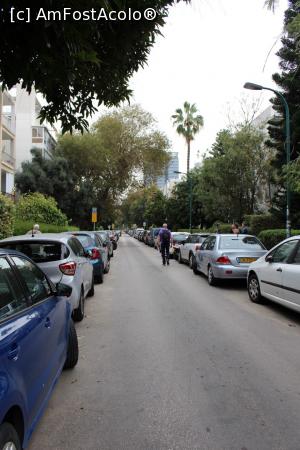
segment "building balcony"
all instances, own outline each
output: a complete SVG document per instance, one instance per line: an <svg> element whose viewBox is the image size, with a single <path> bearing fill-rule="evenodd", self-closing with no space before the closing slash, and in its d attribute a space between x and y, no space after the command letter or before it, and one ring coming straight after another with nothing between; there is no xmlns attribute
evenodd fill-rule
<svg viewBox="0 0 300 450"><path fill-rule="evenodd" d="M15 115L13 114L2 113L2 126L4 126L10 133L14 135L16 130L16 124Z"/></svg>
<svg viewBox="0 0 300 450"><path fill-rule="evenodd" d="M2 154L1 161L6 164L7 164L13 168L15 167L15 159L13 155L13 147L11 143L11 141L3 141L2 144Z"/></svg>

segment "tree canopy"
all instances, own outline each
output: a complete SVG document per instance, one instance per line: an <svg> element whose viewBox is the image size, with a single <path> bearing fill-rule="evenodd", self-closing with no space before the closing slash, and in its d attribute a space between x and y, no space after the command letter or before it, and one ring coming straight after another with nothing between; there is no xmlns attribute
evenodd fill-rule
<svg viewBox="0 0 300 450"><path fill-rule="evenodd" d="M74 129L81 130L88 127L87 117L96 111L97 105L114 106L129 98L131 94L128 84L133 73L146 63L150 50L168 15L169 7L181 0L95 0L70 0L66 2L59 0L45 0L41 3L31 0L18 0L14 2L3 0L1 6L0 84L9 89L21 81L23 88L30 91L34 83L36 90L44 95L48 105L42 107L41 117L51 123L61 120L63 132ZM141 20L111 20L106 20L107 15L114 10L128 12L130 8L141 12ZM53 20L53 16L46 20L49 10L63 14L66 7L72 14L75 10L78 18L86 10L90 15L90 20L79 20L69 14L65 20ZM30 22L16 19L17 12L24 11L26 7L30 10ZM154 12L152 21L145 18L144 12L150 8ZM91 20L91 10L96 10L96 19L102 11L102 17L98 20ZM11 19L12 5L14 9L14 24Z"/></svg>

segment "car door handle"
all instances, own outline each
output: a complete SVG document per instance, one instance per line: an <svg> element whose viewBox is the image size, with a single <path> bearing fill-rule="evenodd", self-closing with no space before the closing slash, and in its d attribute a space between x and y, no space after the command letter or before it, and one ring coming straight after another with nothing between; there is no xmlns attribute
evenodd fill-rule
<svg viewBox="0 0 300 450"><path fill-rule="evenodd" d="M282 268L279 268L275 271L282 272L283 272Z"/></svg>
<svg viewBox="0 0 300 450"><path fill-rule="evenodd" d="M7 356L9 360L17 360L20 348L20 346L16 343L14 344L13 344L9 351Z"/></svg>
<svg viewBox="0 0 300 450"><path fill-rule="evenodd" d="M51 326L51 322L49 318L46 318L45 325L46 328L50 328Z"/></svg>

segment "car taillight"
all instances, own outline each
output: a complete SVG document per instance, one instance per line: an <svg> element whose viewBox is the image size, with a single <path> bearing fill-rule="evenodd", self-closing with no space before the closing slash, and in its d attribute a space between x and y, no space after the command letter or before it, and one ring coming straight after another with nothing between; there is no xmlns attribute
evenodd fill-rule
<svg viewBox="0 0 300 450"><path fill-rule="evenodd" d="M91 259L94 260L99 259L101 258L101 254L99 250L100 249L94 248L92 250Z"/></svg>
<svg viewBox="0 0 300 450"><path fill-rule="evenodd" d="M219 257L216 261L217 264L226 265L230 265L231 263L230 258L229 260L228 256L224 255L224 256Z"/></svg>
<svg viewBox="0 0 300 450"><path fill-rule="evenodd" d="M59 268L63 274L71 276L75 275L76 269L76 263L74 262L69 262L59 265Z"/></svg>

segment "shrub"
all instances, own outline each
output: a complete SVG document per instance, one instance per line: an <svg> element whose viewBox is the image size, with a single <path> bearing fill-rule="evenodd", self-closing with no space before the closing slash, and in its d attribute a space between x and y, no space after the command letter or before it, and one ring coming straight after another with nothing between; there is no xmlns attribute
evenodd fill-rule
<svg viewBox="0 0 300 450"><path fill-rule="evenodd" d="M280 229L284 224L280 222L280 220L276 217L270 214L262 214L258 215L247 215L244 219L248 226L251 231L251 234L258 235L261 231L266 230L276 229Z"/></svg>
<svg viewBox="0 0 300 450"><path fill-rule="evenodd" d="M258 236L258 237L266 247L268 249L270 249L282 241L286 238L286 230L284 229L268 229L270 230L265 230L260 232ZM293 230L292 232L292 236L299 235L300 235L300 230Z"/></svg>
<svg viewBox="0 0 300 450"><path fill-rule="evenodd" d="M16 211L16 219L24 221L29 221L35 223L53 224L54 225L64 226L67 225L67 218L65 214L59 209L56 202L54 198L50 197L46 197L42 194L38 193L33 193L21 196L17 204Z"/></svg>
<svg viewBox="0 0 300 450"><path fill-rule="evenodd" d="M76 227L72 226L66 226L49 224L39 223L41 233L58 233L68 231L76 231L80 230ZM33 222L29 221L16 220L14 227L14 235L22 235L26 234L29 230L31 230L34 224Z"/></svg>
<svg viewBox="0 0 300 450"><path fill-rule="evenodd" d="M8 198L0 193L0 239L3 239L12 235L13 233L14 220L15 208L14 203Z"/></svg>

